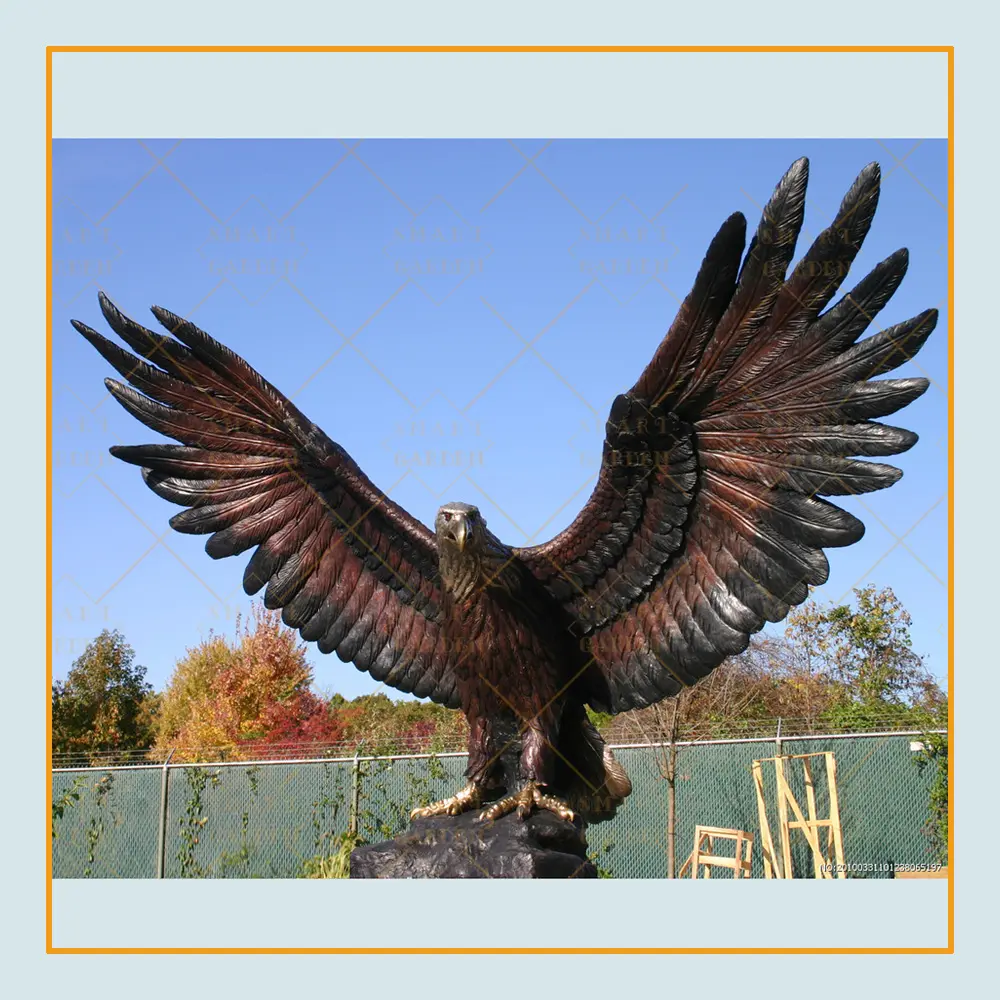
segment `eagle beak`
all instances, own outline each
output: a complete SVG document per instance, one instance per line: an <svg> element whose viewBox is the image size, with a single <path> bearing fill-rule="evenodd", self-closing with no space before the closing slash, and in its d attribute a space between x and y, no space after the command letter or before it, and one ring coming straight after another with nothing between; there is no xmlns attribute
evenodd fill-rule
<svg viewBox="0 0 1000 1000"><path fill-rule="evenodd" d="M464 551L467 539L467 524L465 518L457 518L449 528L449 536L457 547L460 553Z"/></svg>

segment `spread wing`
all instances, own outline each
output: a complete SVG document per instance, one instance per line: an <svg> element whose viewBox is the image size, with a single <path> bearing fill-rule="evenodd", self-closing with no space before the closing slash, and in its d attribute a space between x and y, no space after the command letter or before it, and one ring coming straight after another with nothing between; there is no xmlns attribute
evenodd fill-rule
<svg viewBox="0 0 1000 1000"><path fill-rule="evenodd" d="M436 546L433 534L373 486L351 457L239 357L190 323L158 307L152 312L173 337L143 328L126 317L102 293L99 304L109 325L140 357L136 357L76 320L74 326L132 386L108 378L107 387L122 406L150 428L181 443L111 448L116 457L142 468L146 483L156 494L187 508L169 521L179 532L210 535L205 548L214 559L256 549L244 572L244 590L252 595L266 585L264 601L268 608L281 608L283 620L326 653L334 651L389 686L457 708L453 653L446 648Z"/></svg>
<svg viewBox="0 0 1000 1000"><path fill-rule="evenodd" d="M858 341L904 277L907 251L893 253L825 313L866 236L877 204L880 175L877 164L867 166L848 192L835 219L786 278L803 217L808 165L804 159L793 164L774 192L744 258L745 221L739 213L726 221L711 244L692 290L655 355L630 392L616 399L608 422L602 466L593 495L572 525L545 545L516 550L522 561L579 622L593 660L585 679L593 707L616 712L648 705L698 681L727 657L742 651L766 621L778 622L828 576L827 547L846 546L863 537L863 523L820 496L860 493L887 487L901 477L898 468L864 459L903 452L916 442L916 434L873 421L903 407L927 390L926 378L871 379L896 368L916 353L934 328L935 309Z"/></svg>

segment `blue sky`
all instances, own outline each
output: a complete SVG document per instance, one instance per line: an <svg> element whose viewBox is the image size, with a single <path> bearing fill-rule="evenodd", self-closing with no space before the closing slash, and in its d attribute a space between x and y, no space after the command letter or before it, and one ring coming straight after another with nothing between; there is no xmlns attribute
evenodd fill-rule
<svg viewBox="0 0 1000 1000"><path fill-rule="evenodd" d="M461 499L479 505L494 532L510 544L543 542L572 521L594 484L609 402L633 383L666 331L720 222L738 209L754 227L774 185L795 157L810 156L811 176L800 255L828 222L860 167L877 159L886 177L874 226L842 292L900 245L910 248L909 275L871 331L936 305L943 317L927 346L898 374L929 376L933 385L922 398L891 420L920 434L917 446L893 460L906 474L890 491L839 501L868 525L860 544L830 552L831 576L814 597L838 602L866 583L892 587L912 614L914 645L941 680L947 670L947 183L945 142L912 140L196 140L59 140L53 145L54 667L58 679L101 628L120 628L159 689L181 655L213 630L232 634L237 614L250 607L239 583L248 555L216 562L203 553L204 538L171 533L166 520L179 509L147 491L137 469L111 459L107 448L156 438L108 397L102 382L110 368L68 324L75 317L107 333L96 302L98 287L134 318L153 324L147 308L154 303L186 316L246 358L350 453L381 488L428 525L441 501ZM351 697L378 688L366 675L309 647L318 688Z"/></svg>

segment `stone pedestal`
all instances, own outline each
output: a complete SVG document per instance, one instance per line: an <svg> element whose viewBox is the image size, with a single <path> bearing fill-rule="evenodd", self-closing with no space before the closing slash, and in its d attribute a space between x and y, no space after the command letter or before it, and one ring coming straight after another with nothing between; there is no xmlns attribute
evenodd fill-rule
<svg viewBox="0 0 1000 1000"><path fill-rule="evenodd" d="M514 812L495 821L481 821L477 809L455 817L443 816L412 820L409 830L390 841L357 848L351 853L350 878L597 878L597 871L586 855L585 824L580 820L568 822L545 810L536 811L523 821Z"/></svg>

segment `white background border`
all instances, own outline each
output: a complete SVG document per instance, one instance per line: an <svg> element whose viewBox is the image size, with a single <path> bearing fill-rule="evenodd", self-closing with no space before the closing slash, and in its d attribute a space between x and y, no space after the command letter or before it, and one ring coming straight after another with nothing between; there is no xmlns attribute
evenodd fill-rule
<svg viewBox="0 0 1000 1000"><path fill-rule="evenodd" d="M15 916L4 937L7 982L49 996L44 984L72 983L74 997L107 997L108 983L140 983L145 997L175 996L186 982L199 990L261 997L318 985L353 994L439 996L449 982L484 996L509 994L515 980L529 990L556 984L594 997L624 989L660 994L686 988L771 998L781 988L807 987L813 996L876 997L917 990L922 995L954 993L989 979L995 947L994 877L957 866L957 955L938 958L866 956L599 958L400 958L86 957L44 957L44 724L47 707L43 699L45 450L44 445L44 46L48 44L438 44L929 44L956 44L956 272L957 496L956 533L957 677L957 851L960 859L975 848L961 817L988 821L997 804L980 796L994 784L995 755L989 748L1000 693L995 663L993 559L983 557L984 520L992 516L990 476L998 347L994 330L997 139L995 121L997 53L978 4L916 0L904 8L858 0L843 0L834 8L785 0L763 7L732 0L678 10L646 0L578 0L576 4L507 0L501 11L457 2L417 5L385 2L366 8L285 0L278 11L263 0L207 4L200 0L175 0L167 9L109 0L98 8L57 0L44 5L12 0L0 8L2 123L7 153L0 166L7 194L7 241L0 241L0 266L8 289L4 309L4 408L17 432L8 436L6 454L13 479L2 497L8 572L2 576L12 626L7 638L6 737L18 764L9 771L7 823L0 825L0 845L8 862L4 896ZM779 110L788 90L805 83L774 79L774 103L746 107L746 114L763 123ZM872 79L869 101L891 104L901 97L898 79ZM808 918L803 907L790 907L772 930L779 944L787 926ZM330 908L324 920L334 934L352 915ZM753 911L737 904L716 920L753 920ZM203 98L225 105L240 99L233 88ZM382 923L422 920L423 913L389 913ZM633 914L604 912L595 920L634 920ZM837 920L837 913L822 912L807 919ZM476 913L462 912L454 920L475 920ZM835 92L839 80L821 86Z"/></svg>
<svg viewBox="0 0 1000 1000"><path fill-rule="evenodd" d="M935 53L53 53L53 133L56 138L342 137L583 138L684 137L760 138L797 136L943 138L947 136L947 55ZM893 99L871 99L875 88L890 92Z"/></svg>

